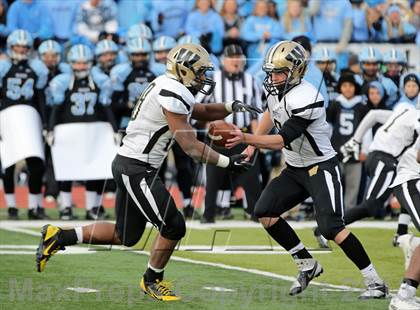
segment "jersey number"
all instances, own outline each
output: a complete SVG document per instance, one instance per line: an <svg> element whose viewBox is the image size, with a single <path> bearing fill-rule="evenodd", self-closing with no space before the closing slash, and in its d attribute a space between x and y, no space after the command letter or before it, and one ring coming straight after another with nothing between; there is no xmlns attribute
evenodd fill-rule
<svg viewBox="0 0 420 310"><path fill-rule="evenodd" d="M137 117L140 110L142 104L146 98L148 94L149 94L156 84L152 82L148 86L143 92L137 101L132 113L131 120L133 120Z"/></svg>
<svg viewBox="0 0 420 310"><path fill-rule="evenodd" d="M77 93L73 93L70 97L70 101L74 104L71 107L71 113L76 116L89 115L93 115L95 112L94 107L96 103L97 99L97 94L93 92L82 93L76 92Z"/></svg>
<svg viewBox="0 0 420 310"><path fill-rule="evenodd" d="M353 134L354 128L354 123L353 125L354 118L354 114L352 113L342 113L340 114L339 125L339 131L341 135L343 135L348 136Z"/></svg>
<svg viewBox="0 0 420 310"><path fill-rule="evenodd" d="M34 79L30 78L24 81L23 86L22 83L23 82L21 78L8 78L7 81L7 89L6 96L11 99L13 100L17 100L21 98L22 96L27 100L31 99L34 93Z"/></svg>

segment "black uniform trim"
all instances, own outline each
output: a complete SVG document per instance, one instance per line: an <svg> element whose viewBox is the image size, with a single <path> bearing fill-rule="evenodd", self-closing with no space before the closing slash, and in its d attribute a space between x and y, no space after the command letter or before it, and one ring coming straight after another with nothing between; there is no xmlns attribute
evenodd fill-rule
<svg viewBox="0 0 420 310"><path fill-rule="evenodd" d="M305 132L306 132L306 128L314 121L312 120L308 120L297 116L293 116L287 120L279 131L279 133L283 138L285 145L289 145L291 142L299 137Z"/></svg>
<svg viewBox="0 0 420 310"><path fill-rule="evenodd" d="M159 94L160 95L164 97L172 97L182 102L187 109L189 112L191 108L185 100L179 95L171 91L164 89L162 89Z"/></svg>
<svg viewBox="0 0 420 310"><path fill-rule="evenodd" d="M158 139L169 130L169 126L167 125L155 132L146 146L143 152L143 154L148 154L156 143L157 143Z"/></svg>
<svg viewBox="0 0 420 310"><path fill-rule="evenodd" d="M313 103L301 108L293 109L292 110L292 114L297 114L309 109L318 108L320 108L324 106L324 101L320 101Z"/></svg>
<svg viewBox="0 0 420 310"><path fill-rule="evenodd" d="M322 156L324 155L316 143L316 142L310 133L305 130L303 133L307 139L309 143L313 149L317 156Z"/></svg>

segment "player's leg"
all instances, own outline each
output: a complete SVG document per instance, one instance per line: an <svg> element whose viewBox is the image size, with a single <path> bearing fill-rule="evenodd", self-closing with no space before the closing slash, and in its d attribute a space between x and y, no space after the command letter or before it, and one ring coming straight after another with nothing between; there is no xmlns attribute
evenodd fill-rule
<svg viewBox="0 0 420 310"><path fill-rule="evenodd" d="M15 192L15 184L14 179L15 165L12 165L5 169L3 177L3 185L5 193L6 205L8 209L8 215L9 219L13 220L18 219L18 211L16 203Z"/></svg>
<svg viewBox="0 0 420 310"><path fill-rule="evenodd" d="M408 233L408 227L411 222L411 217L405 207L403 207L400 203L400 213L398 219L398 224L396 234L394 235L392 243L394 247L398 246L398 239L399 237Z"/></svg>
<svg viewBox="0 0 420 310"><path fill-rule="evenodd" d="M45 169L44 163L42 159L37 157L31 157L25 159L28 171L29 172L28 177L29 196L28 201L28 218L46 219L50 218L45 214L45 211L42 205L42 180Z"/></svg>
<svg viewBox="0 0 420 310"><path fill-rule="evenodd" d="M72 181L60 181L59 183L58 181L59 193L60 200L59 207L59 215L61 220L71 220L75 217L73 217L72 206L72 192L71 194L72 186Z"/></svg>
<svg viewBox="0 0 420 310"><path fill-rule="evenodd" d="M343 219L344 210L343 195L343 190L341 182L341 177L338 162L335 158L319 164L308 171L308 188L314 201L315 215L319 229L322 235L329 240L333 240L338 245L339 245L348 258L356 265L361 272L365 282L367 289L359 298L382 298L387 296L388 289L377 273L366 252L363 246L355 235L348 231L345 227Z"/></svg>
<svg viewBox="0 0 420 310"><path fill-rule="evenodd" d="M86 219L102 220L107 218L107 213L106 215L105 210L102 205L102 195L104 191L105 185L105 180L90 180L86 182Z"/></svg>
<svg viewBox="0 0 420 310"><path fill-rule="evenodd" d="M420 303L416 301L416 291L419 285L420 279L420 244L414 251L410 263L398 292L392 299L389 306L389 310L416 310L420 309Z"/></svg>
<svg viewBox="0 0 420 310"><path fill-rule="evenodd" d="M380 209L381 209L391 193L391 189L388 189L394 178L395 174L396 163L394 159L377 152L370 153L367 161L368 173L371 181L368 187L365 199L361 204L347 211L345 215L344 220L347 225L354 222L367 217L375 216Z"/></svg>
<svg viewBox="0 0 420 310"><path fill-rule="evenodd" d="M212 165L207 165L206 170L206 185L205 208L202 220L203 223L215 223L216 212L217 206L216 207L217 194L219 190L226 181L229 176L229 170Z"/></svg>
<svg viewBox="0 0 420 310"><path fill-rule="evenodd" d="M345 201L344 202L347 210L349 210L357 205L357 199L359 191L361 177L362 177L362 163L347 163L343 165L344 169L344 176L345 182L344 180L345 188L344 197Z"/></svg>
<svg viewBox="0 0 420 310"><path fill-rule="evenodd" d="M275 241L289 252L297 265L299 272L297 279L292 285L290 292L291 296L301 293L308 285L313 278L319 276L323 271L321 266L311 255L307 250L295 232L285 220L280 215L289 210L307 198L309 194L298 181L302 177L298 169L292 169L287 167L280 175L272 180L263 191L256 205L255 214L267 232Z"/></svg>

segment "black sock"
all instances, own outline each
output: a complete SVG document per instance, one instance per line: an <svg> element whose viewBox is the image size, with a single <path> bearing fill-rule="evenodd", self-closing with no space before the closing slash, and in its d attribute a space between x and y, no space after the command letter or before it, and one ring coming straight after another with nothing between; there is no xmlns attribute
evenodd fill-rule
<svg viewBox="0 0 420 310"><path fill-rule="evenodd" d="M407 283L406 284L413 287L417 289L419 285L419 282L415 280L407 278L404 278L403 281L403 283Z"/></svg>
<svg viewBox="0 0 420 310"><path fill-rule="evenodd" d="M276 223L269 227L265 229L275 241L288 251L299 245L301 242L299 238L294 231L290 226L284 219L280 217ZM293 258L296 259L312 258L309 252L304 248L292 254Z"/></svg>
<svg viewBox="0 0 420 310"><path fill-rule="evenodd" d="M363 246L357 238L357 237L350 233L346 239L338 245L342 248L342 249L348 258L361 270L369 266L371 263L370 259L367 254Z"/></svg>
<svg viewBox="0 0 420 310"><path fill-rule="evenodd" d="M59 243L65 246L69 245L73 245L77 244L77 235L75 229L64 229L58 234Z"/></svg>
<svg viewBox="0 0 420 310"><path fill-rule="evenodd" d="M399 234L400 236L408 233L408 225L404 224L398 224L397 232L398 236Z"/></svg>
<svg viewBox="0 0 420 310"><path fill-rule="evenodd" d="M154 271L150 268L147 268L146 272L144 274L144 281L147 282L156 282L156 280L162 281L164 273L164 271L158 273Z"/></svg>

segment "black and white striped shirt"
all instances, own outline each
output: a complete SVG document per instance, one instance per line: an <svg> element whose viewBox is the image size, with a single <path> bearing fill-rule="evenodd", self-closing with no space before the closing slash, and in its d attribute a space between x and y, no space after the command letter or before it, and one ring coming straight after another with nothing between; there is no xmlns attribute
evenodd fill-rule
<svg viewBox="0 0 420 310"><path fill-rule="evenodd" d="M206 96L199 94L197 97L197 102L206 103L223 103L235 100L239 100L243 102L260 108L262 107L261 98L261 89L254 78L248 73L244 73L238 78L234 79L229 77L227 73L221 70L214 72L213 79L216 83L214 91L211 95ZM240 128L246 128L250 126L252 120L259 117L248 112L239 112L228 115L225 119L226 122L235 124Z"/></svg>

